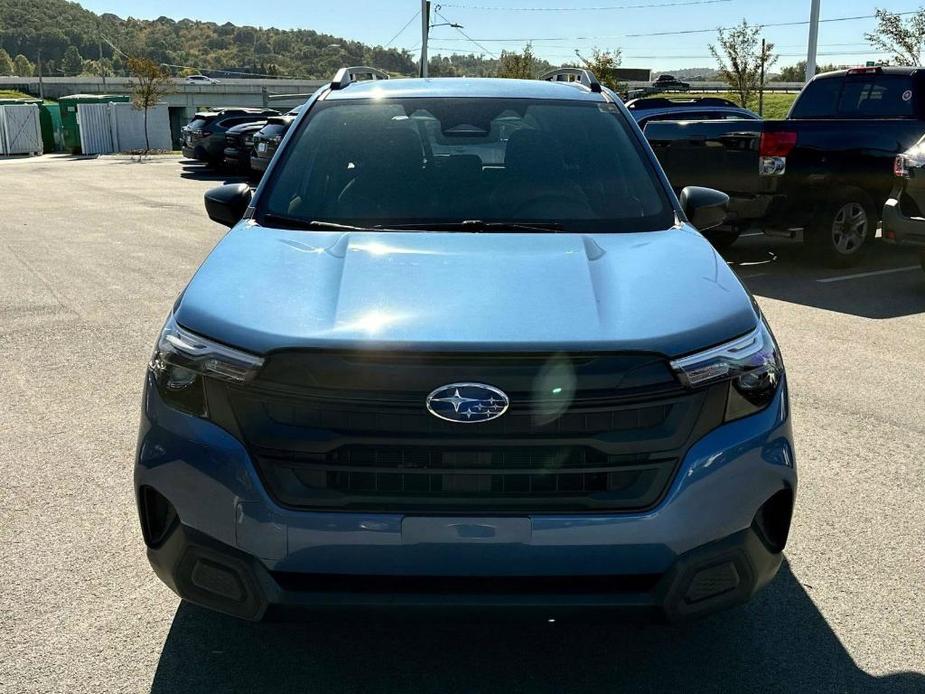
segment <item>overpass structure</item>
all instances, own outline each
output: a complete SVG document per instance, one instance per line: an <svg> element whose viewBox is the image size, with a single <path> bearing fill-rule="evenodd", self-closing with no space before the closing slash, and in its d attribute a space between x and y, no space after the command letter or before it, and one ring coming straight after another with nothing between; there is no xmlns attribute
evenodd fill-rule
<svg viewBox="0 0 925 694"><path fill-rule="evenodd" d="M172 79L162 100L172 108L186 108L192 110L221 106L257 107L269 105L269 95L304 94L312 92L326 82L321 80L270 79L231 79L208 85L188 84L181 78ZM0 89L16 89L38 97L42 91L44 97L53 100L72 94L131 94L133 78L125 77L108 77L79 76L75 77L44 77L41 81L36 77L0 77ZM293 106L305 100L296 97L292 101ZM279 103L289 106L289 101Z"/></svg>

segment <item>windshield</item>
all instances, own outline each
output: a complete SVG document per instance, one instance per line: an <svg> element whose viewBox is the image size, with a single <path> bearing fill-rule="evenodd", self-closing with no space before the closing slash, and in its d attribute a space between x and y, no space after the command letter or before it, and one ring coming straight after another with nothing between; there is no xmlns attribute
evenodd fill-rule
<svg viewBox="0 0 925 694"><path fill-rule="evenodd" d="M669 228L674 222L674 211L658 178L617 106L608 103L515 99L408 99L331 101L317 103L286 151L258 205L257 218L271 227L282 219L327 222L361 226L448 225L462 221L554 223L565 231L643 231Z"/></svg>

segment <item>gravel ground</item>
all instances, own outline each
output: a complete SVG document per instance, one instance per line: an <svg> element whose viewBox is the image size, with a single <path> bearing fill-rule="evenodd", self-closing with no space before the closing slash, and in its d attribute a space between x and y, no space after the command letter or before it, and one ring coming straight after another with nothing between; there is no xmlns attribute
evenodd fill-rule
<svg viewBox="0 0 925 694"><path fill-rule="evenodd" d="M777 580L746 607L684 627L581 621L434 618L403 621L345 616L303 624L245 624L180 603L149 571L137 525L131 478L142 378L155 336L174 298L224 230L205 218L200 195L218 180L172 157L141 164L121 158L46 157L0 162L0 663L0 692L434 691L439 692L687 691L691 692L925 692L925 278L911 253L880 247L864 265L851 271L821 270L802 258L794 242L745 237L727 254L757 296L781 343L789 369L801 486L786 564Z"/></svg>

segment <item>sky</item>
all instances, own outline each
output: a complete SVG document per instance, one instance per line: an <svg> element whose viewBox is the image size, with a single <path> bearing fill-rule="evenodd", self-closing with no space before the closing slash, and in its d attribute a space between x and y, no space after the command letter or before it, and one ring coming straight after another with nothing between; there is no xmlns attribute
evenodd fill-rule
<svg viewBox="0 0 925 694"><path fill-rule="evenodd" d="M457 52L496 55L502 50L521 50L530 39L537 54L556 64L573 59L576 48L586 54L592 47L622 50L624 67L647 67L657 71L714 65L707 46L716 39L715 27L736 24L744 18L753 25L808 21L811 0L777 0L773 2L749 0L450 0L431 5L440 15L432 17L432 24L447 21L463 25L460 30L445 25L431 29L431 54ZM388 45L418 51L421 41L420 0L350 0L346 2L312 0L295 3L281 0L231 0L191 3L187 0L81 0L80 4L90 10L147 19L163 16L279 28L306 28L372 44ZM864 40L864 34L876 25L873 19L821 22L819 38L819 63L856 64L885 57L874 52ZM883 0L881 5L869 0L822 0L822 20L872 15L877 5L895 12L917 10L923 0ZM808 27L804 25L767 27L763 35L775 44L780 57L777 68L805 59ZM652 35L665 32L681 32L693 30L710 30L698 33Z"/></svg>

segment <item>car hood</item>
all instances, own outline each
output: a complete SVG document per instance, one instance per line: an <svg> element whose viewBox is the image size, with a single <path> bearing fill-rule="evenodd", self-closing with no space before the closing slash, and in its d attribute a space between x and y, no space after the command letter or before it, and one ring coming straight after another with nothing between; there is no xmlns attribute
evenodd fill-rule
<svg viewBox="0 0 925 694"><path fill-rule="evenodd" d="M365 232L321 232L271 229L246 220L229 232L198 270L176 306L176 321L196 333L256 353L295 347L368 348L408 348L434 350L616 350L657 352L674 357L725 341L754 329L757 319L750 296L720 256L689 226L658 232L620 234Z"/></svg>

